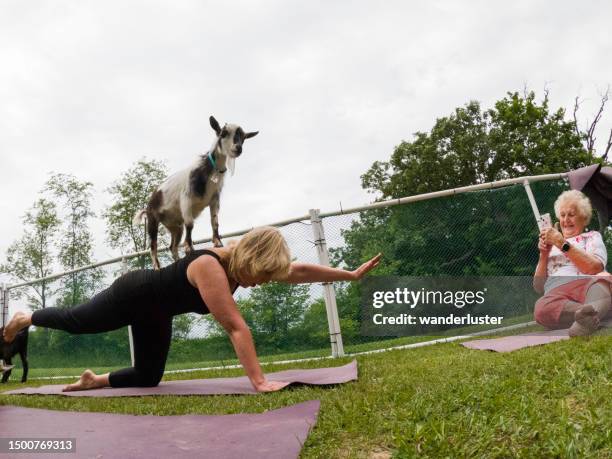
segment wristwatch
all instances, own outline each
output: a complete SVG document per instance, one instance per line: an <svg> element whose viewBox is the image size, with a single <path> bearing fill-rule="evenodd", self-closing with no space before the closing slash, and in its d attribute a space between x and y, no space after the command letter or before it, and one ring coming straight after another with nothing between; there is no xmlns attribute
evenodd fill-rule
<svg viewBox="0 0 612 459"><path fill-rule="evenodd" d="M562 253L563 252L567 252L569 251L571 247L570 243L566 240L565 240L561 248Z"/></svg>

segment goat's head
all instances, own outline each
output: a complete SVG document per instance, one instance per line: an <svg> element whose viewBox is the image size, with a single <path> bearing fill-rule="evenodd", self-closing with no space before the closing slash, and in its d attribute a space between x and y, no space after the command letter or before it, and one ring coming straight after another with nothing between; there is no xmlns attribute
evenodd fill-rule
<svg viewBox="0 0 612 459"><path fill-rule="evenodd" d="M225 124L222 129L217 120L212 116L210 116L209 121L217 136L217 140L218 152L231 158L236 158L241 155L243 142L247 139L253 137L258 134L258 131L245 133L243 129L239 126L234 124Z"/></svg>

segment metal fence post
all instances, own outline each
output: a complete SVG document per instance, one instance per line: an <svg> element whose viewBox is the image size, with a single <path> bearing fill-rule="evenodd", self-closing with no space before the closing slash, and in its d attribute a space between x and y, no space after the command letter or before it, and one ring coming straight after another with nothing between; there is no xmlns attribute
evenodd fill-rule
<svg viewBox="0 0 612 459"><path fill-rule="evenodd" d="M336 301L335 290L332 282L326 282L322 284L324 289L324 297L328 321L331 346L333 357L340 357L344 356L343 344ZM326 243L324 231L319 209L310 209L309 213L313 231L315 245L318 253L319 263L324 266L329 266L329 255Z"/></svg>
<svg viewBox="0 0 612 459"><path fill-rule="evenodd" d="M8 319L8 305L9 295L6 283L2 283L1 286L0 293L1 315L1 325L3 328L6 324Z"/></svg>
<svg viewBox="0 0 612 459"><path fill-rule="evenodd" d="M530 184L528 179L523 180L523 185L527 194L528 199L532 208L532 210L538 224L539 226L541 216L534 197L533 193L531 189Z"/></svg>
<svg viewBox="0 0 612 459"><path fill-rule="evenodd" d="M128 325L128 332L130 352L131 363L133 367L135 365L134 352L133 338L132 329L131 325ZM121 261L121 271L122 275L126 274L128 271L127 259L124 256Z"/></svg>

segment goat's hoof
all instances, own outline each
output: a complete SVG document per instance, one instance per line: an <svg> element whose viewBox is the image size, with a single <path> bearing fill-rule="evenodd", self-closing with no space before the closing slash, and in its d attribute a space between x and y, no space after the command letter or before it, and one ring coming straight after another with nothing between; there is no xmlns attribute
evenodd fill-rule
<svg viewBox="0 0 612 459"><path fill-rule="evenodd" d="M217 240L213 240L213 243L214 247L223 247L223 244L220 239L219 241L217 238Z"/></svg>

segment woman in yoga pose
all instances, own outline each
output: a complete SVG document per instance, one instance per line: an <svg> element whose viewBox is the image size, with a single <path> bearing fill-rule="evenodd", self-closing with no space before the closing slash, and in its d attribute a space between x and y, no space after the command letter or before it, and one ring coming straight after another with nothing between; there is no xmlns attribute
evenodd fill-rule
<svg viewBox="0 0 612 459"><path fill-rule="evenodd" d="M11 342L19 330L30 325L64 330L74 334L108 332L131 324L134 344L134 366L98 376L87 369L77 382L64 387L64 391L83 390L104 387L156 386L162 378L170 344L173 316L189 312L204 314L211 313L227 332L237 355L254 388L262 392L279 390L287 383L267 381L257 358L251 333L237 307L232 295L238 286L251 287L273 280L290 283L305 283L358 280L379 264L380 254L353 271L349 271L313 264L292 262L287 244L278 230L271 227L260 227L250 231L237 243L224 247L193 251L185 257L159 270L139 270L130 272L118 278L110 287L94 296L90 301L72 308L46 308L30 313L17 312L4 330L4 341Z"/></svg>
<svg viewBox="0 0 612 459"><path fill-rule="evenodd" d="M536 291L544 294L536 303L534 312L535 320L542 325L550 329L569 328L570 336L589 335L598 328L601 319L609 313L611 306L611 292L612 276L604 271L607 260L607 252L601 234L595 231L583 232L592 215L592 209L589 199L579 191L573 190L562 193L556 201L554 207L560 226L560 231L554 228L542 229L539 236L539 260L534 277L533 285Z"/></svg>

